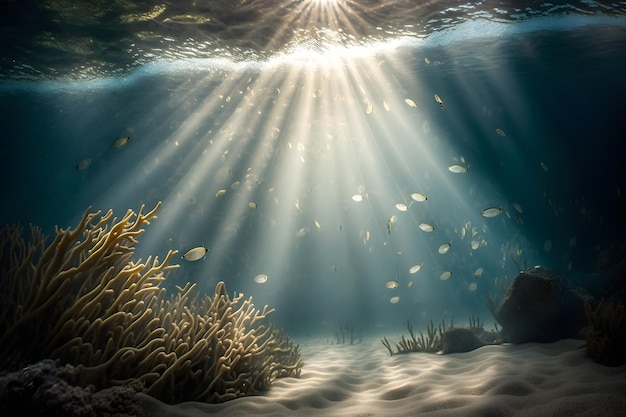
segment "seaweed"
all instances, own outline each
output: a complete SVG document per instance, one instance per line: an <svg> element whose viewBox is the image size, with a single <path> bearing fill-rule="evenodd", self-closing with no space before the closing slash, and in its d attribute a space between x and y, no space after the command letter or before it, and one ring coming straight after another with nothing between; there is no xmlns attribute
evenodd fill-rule
<svg viewBox="0 0 626 417"><path fill-rule="evenodd" d="M407 329L409 333L409 337L408 338L402 335L400 340L396 344L396 352L394 352L388 340L384 336L381 340L381 343L389 350L390 356L394 354L401 354L413 352L420 352L435 353L441 350L441 336L445 330L453 326L453 322L452 319L447 327L444 319L436 328L432 320L427 326L426 333L425 335L421 330L418 337L414 331L413 326L407 318Z"/></svg>

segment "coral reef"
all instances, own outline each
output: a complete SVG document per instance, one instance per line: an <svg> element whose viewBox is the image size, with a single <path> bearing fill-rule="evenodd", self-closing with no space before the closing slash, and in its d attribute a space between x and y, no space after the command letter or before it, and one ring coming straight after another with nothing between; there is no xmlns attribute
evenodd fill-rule
<svg viewBox="0 0 626 417"><path fill-rule="evenodd" d="M617 366L626 364L626 310L623 304L618 302L605 303L603 299L594 311L589 303L585 303L585 310L587 318L591 327L588 332L586 337L587 345L587 356L592 358L597 362L609 366Z"/></svg>
<svg viewBox="0 0 626 417"><path fill-rule="evenodd" d="M298 376L302 365L298 346L264 320L273 311L266 306L259 310L242 293L230 299L223 282L219 282L212 297L200 295L190 283L169 296L161 286L165 272L178 266L168 264L176 252L170 250L163 261L150 257L144 262L131 260L137 239L145 231L141 228L155 218L160 203L149 213L128 211L118 222L110 210L104 215L86 211L76 229L57 229L55 239L47 247L40 229L31 227L31 241L26 243L18 226L7 226L0 231L0 356L3 368L11 370L49 358L62 365L69 364L73 366L67 380L82 387L93 386L96 390L139 383L145 393L168 403L187 401L221 402L267 390L275 377Z"/></svg>

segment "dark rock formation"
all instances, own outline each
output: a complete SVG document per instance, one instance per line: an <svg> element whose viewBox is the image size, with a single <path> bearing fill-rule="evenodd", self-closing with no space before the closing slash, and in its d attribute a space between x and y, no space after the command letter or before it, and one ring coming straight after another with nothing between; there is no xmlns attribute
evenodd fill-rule
<svg viewBox="0 0 626 417"><path fill-rule="evenodd" d="M485 345L475 333L472 329L466 328L448 328L442 335L442 353L444 354L471 351Z"/></svg>
<svg viewBox="0 0 626 417"><path fill-rule="evenodd" d="M587 323L584 306L585 298L579 291L575 291L553 270L541 267L536 267L521 272L513 281L506 293L504 299L495 312L496 319L502 326L501 334L505 342L519 343L534 342L552 342L564 338L575 338L580 337L580 331Z"/></svg>
<svg viewBox="0 0 626 417"><path fill-rule="evenodd" d="M76 370L71 366L57 367L52 360L47 359L10 373L0 373L0 415L14 416L21 415L55 417L143 417L144 413L135 397L140 387L126 386L118 386L95 392L91 389L72 385L67 380L69 375Z"/></svg>

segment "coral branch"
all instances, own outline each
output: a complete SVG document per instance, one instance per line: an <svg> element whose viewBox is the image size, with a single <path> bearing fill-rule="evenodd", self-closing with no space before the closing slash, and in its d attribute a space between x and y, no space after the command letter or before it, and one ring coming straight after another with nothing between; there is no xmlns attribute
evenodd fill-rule
<svg viewBox="0 0 626 417"><path fill-rule="evenodd" d="M145 392L167 402L174 403L188 400L218 402L267 390L276 377L299 376L302 365L299 349L280 331L265 323L266 317L274 311L266 306L259 310L241 294L229 298L223 281L217 284L212 297L198 295L195 284L189 283L168 297L160 286L166 272L179 266L169 264L177 251L169 251L161 263L157 257L148 257L145 262L131 260L137 240L144 231L143 227L156 217L160 204L143 215L144 206L135 214L131 209L117 222L110 211L103 215L86 211L76 229L58 229L54 241L47 247L39 229L31 228L31 242L26 243L18 226L9 226L0 230L0 270L2 274L0 300L0 357L6 362L20 352L19 362L51 358L62 364L75 365L72 382L99 389L140 380Z"/></svg>

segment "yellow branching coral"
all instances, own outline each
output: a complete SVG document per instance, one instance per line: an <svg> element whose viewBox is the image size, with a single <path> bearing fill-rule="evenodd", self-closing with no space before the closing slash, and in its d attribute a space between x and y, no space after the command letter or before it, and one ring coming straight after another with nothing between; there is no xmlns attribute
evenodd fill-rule
<svg viewBox="0 0 626 417"><path fill-rule="evenodd" d="M276 377L298 376L302 365L299 350L281 333L263 321L272 310L266 306L260 311L255 308L250 297L243 301L243 294L230 299L223 282L218 283L213 297L201 297L190 283L170 297L160 285L167 270L178 267L168 263L176 251L169 251L162 262L150 257L144 262L131 259L137 239L144 231L142 227L155 217L160 203L149 213L128 211L118 222L108 211L105 215L87 210L76 229L57 229L54 241L46 247L40 229L31 227L31 243L25 243L18 226L7 226L0 231L1 302L0 307L0 354L4 358L15 358L15 352L21 352L21 359L31 361L48 358L76 366L75 382L100 388L140 381L147 393L170 403L188 400L219 402L265 390Z"/></svg>

